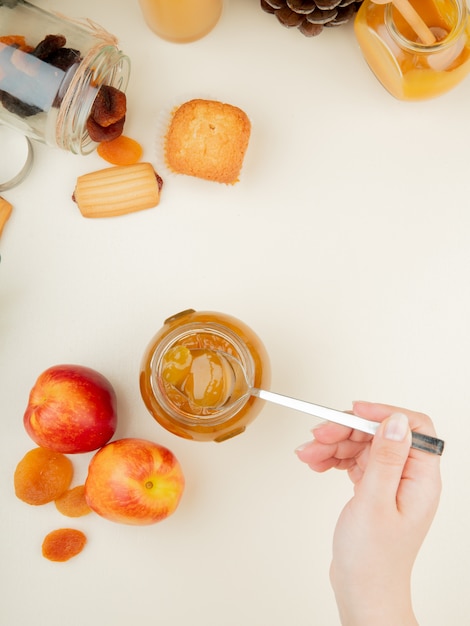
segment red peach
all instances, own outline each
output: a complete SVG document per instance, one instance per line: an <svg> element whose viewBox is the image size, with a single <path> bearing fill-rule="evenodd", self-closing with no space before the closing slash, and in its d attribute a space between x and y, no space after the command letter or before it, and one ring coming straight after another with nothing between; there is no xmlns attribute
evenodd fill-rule
<svg viewBox="0 0 470 626"><path fill-rule="evenodd" d="M114 434L117 425L116 398L115 392L110 382L101 374L89 368L78 365L56 365L46 370L39 376L30 393L28 404L23 419L25 428L30 437L40 446L61 453L78 453L96 450L108 442Z"/></svg>
<svg viewBox="0 0 470 626"><path fill-rule="evenodd" d="M91 460L85 485L85 496L89 507L102 517L114 522L137 525L149 525L165 519L175 511L180 501L184 488L185 480L180 464L173 453L165 447L147 440L134 438L126 438L111 442L98 451Z"/></svg>

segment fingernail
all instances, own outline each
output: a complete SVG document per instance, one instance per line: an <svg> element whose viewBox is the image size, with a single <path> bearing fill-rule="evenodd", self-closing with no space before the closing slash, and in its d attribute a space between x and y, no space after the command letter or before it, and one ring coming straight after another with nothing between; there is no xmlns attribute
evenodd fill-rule
<svg viewBox="0 0 470 626"><path fill-rule="evenodd" d="M406 415L402 413L395 413L389 417L386 423L384 433L384 437L389 440L399 441L403 441L407 435L409 431L409 424L408 419Z"/></svg>
<svg viewBox="0 0 470 626"><path fill-rule="evenodd" d="M352 405L353 407L358 404L367 405L371 406L369 405L373 404L372 402L363 400L354 400L352 403Z"/></svg>
<svg viewBox="0 0 470 626"><path fill-rule="evenodd" d="M309 441L303 444L302 444L296 448L294 452L296 453L296 454L301 452L311 445L312 441Z"/></svg>

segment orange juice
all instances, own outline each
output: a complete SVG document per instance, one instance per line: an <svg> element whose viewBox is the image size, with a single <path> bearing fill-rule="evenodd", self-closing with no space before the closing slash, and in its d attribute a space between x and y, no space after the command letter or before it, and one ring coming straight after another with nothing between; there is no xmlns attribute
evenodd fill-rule
<svg viewBox="0 0 470 626"><path fill-rule="evenodd" d="M205 36L213 29L221 17L223 6L223 0L139 0L140 5L145 21L152 31L162 38L169 41L181 43L192 42Z"/></svg>
<svg viewBox="0 0 470 626"><path fill-rule="evenodd" d="M383 5L375 4L370 0L364 0L357 14L354 24L355 33L363 54L372 71L387 90L395 97L402 100L421 100L438 96L450 90L463 80L470 70L470 26L465 0L410 0L413 6L436 37L436 43L429 45L422 44L412 30L392 4Z"/></svg>
<svg viewBox="0 0 470 626"><path fill-rule="evenodd" d="M191 309L170 317L150 342L143 357L140 374L140 391L146 407L157 422L172 433L188 439L220 442L243 432L259 413L264 402L244 391L252 387L268 388L270 383L270 367L268 355L260 339L246 324L231 316L216 312L197 312ZM237 360L241 367L234 369L223 355Z"/></svg>

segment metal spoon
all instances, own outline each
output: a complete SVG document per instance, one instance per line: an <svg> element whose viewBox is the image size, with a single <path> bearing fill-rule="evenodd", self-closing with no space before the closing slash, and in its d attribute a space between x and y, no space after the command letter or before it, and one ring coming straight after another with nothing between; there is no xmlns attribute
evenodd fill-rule
<svg viewBox="0 0 470 626"><path fill-rule="evenodd" d="M226 352L218 352L220 356L230 363L233 369L235 379L239 380L241 376L245 382L245 386L237 396L230 396L224 405L237 403L249 396L255 396L263 400L280 405L332 422L373 435L377 432L380 423L368 420L352 414L290 397L285 395L253 387L249 384L244 367L236 358ZM443 440L417 432L412 432L412 440L411 447L437 455L442 455L445 443Z"/></svg>

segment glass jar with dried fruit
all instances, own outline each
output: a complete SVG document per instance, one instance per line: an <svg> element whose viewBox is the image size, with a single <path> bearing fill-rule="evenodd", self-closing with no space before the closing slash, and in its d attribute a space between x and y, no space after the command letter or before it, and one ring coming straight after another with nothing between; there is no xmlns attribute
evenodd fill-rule
<svg viewBox="0 0 470 626"><path fill-rule="evenodd" d="M175 434L188 439L220 442L243 432L248 424L252 422L261 410L264 402L249 394L248 389L255 387L267 388L270 383L270 370L269 357L259 337L245 324L232 316L215 312L197 312L191 309L170 317L149 344L143 358L140 374L140 388L142 397L149 412L163 427Z"/></svg>
<svg viewBox="0 0 470 626"><path fill-rule="evenodd" d="M44 10L25 0L0 0L0 122L15 128L32 138L77 154L86 154L94 150L98 142L115 138L121 134L126 114L126 90L129 74L129 59L118 49L116 38L91 21L76 21Z"/></svg>

